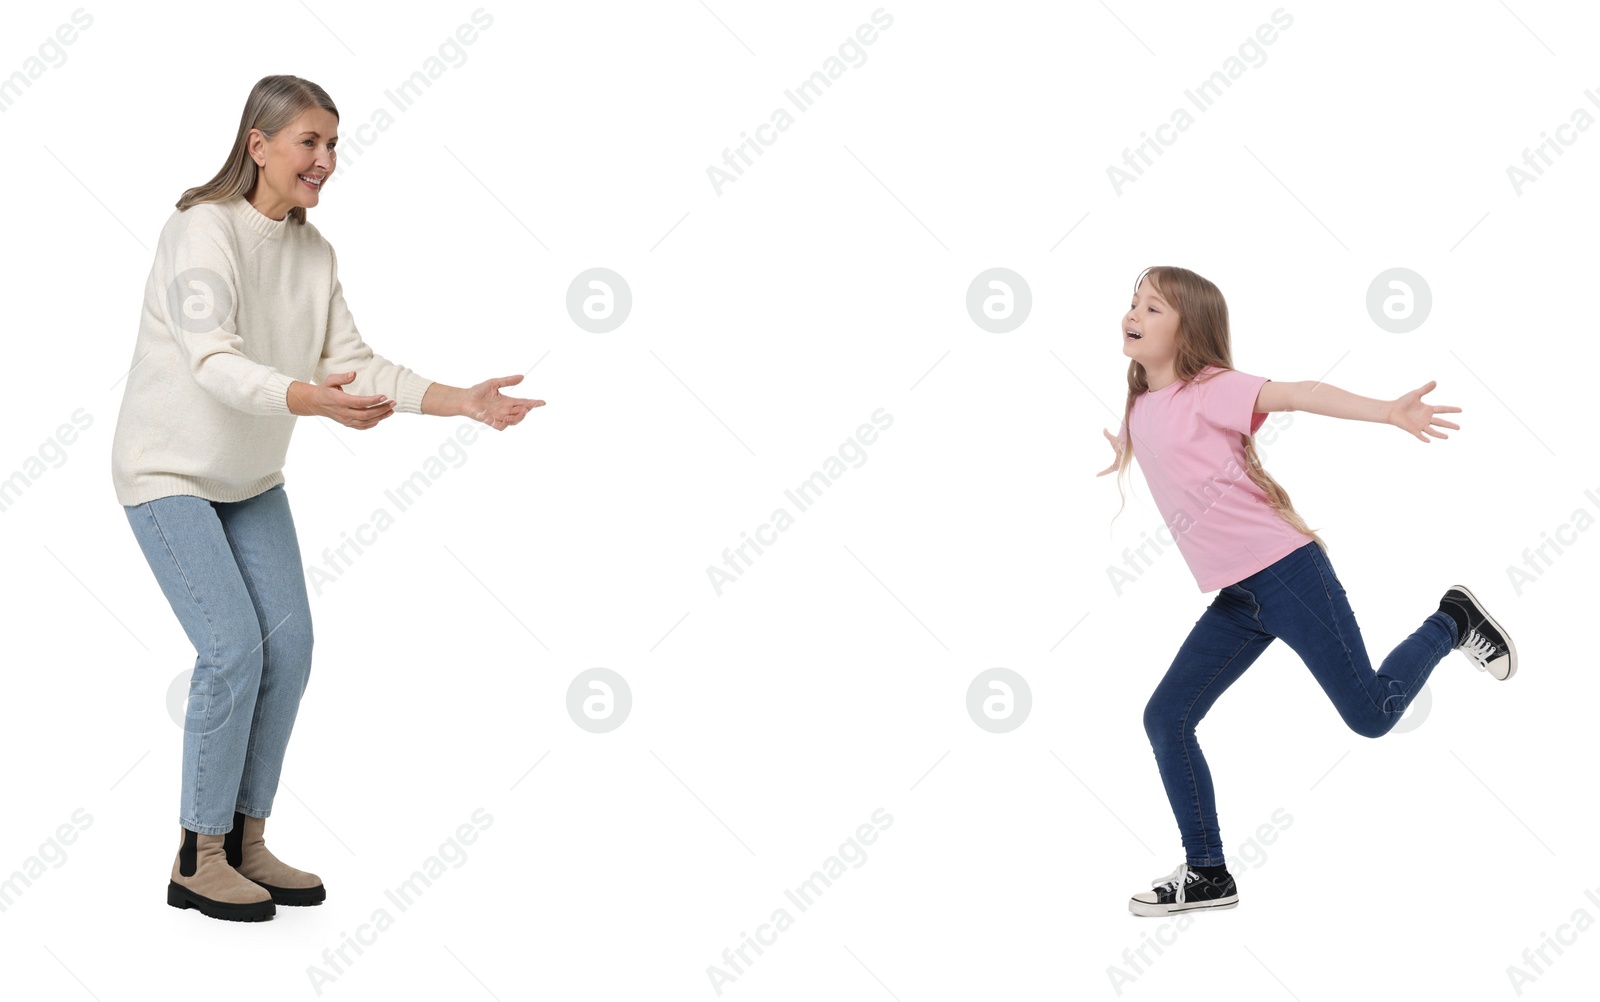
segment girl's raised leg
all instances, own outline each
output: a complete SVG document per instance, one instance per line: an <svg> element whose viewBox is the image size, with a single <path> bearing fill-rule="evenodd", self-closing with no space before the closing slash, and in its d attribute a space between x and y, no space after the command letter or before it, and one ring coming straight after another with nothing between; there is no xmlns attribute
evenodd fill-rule
<svg viewBox="0 0 1600 1002"><path fill-rule="evenodd" d="M1436 610L1390 652L1376 672L1372 669L1366 646L1344 590L1325 554L1313 541L1238 584L1259 603L1264 626L1287 643L1306 664L1351 731L1376 739L1394 728L1436 665L1457 645L1456 624L1447 613Z"/></svg>

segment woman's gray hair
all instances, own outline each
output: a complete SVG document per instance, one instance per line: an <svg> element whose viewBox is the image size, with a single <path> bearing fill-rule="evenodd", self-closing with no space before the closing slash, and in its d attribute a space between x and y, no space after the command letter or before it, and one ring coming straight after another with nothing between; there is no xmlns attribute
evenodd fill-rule
<svg viewBox="0 0 1600 1002"><path fill-rule="evenodd" d="M338 118L338 110L326 92L316 84L293 75L275 75L262 78L252 88L241 116L235 142L223 166L213 179L203 185L186 190L175 205L181 211L202 202L222 202L241 195L247 197L253 193L260 170L247 149L251 129L259 130L269 141L307 109L320 107ZM305 207L295 206L288 210L288 217L298 224L305 224Z"/></svg>

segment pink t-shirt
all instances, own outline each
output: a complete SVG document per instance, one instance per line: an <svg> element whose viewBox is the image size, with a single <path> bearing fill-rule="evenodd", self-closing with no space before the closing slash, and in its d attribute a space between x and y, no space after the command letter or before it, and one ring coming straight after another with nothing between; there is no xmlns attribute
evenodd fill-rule
<svg viewBox="0 0 1600 1002"><path fill-rule="evenodd" d="M1179 381L1135 397L1129 417L1136 459L1166 526L1204 593L1219 589L1252 575L1311 541L1311 537L1294 528L1276 511L1246 471L1242 434L1254 434L1267 415L1253 412L1255 401L1267 378L1209 366L1189 384ZM1124 443L1129 429L1123 428L1120 437Z"/></svg>

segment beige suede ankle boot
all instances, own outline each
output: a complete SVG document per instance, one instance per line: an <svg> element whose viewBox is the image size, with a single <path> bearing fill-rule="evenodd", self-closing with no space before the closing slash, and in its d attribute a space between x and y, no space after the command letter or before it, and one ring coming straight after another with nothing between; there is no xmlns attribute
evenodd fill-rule
<svg viewBox="0 0 1600 1002"><path fill-rule="evenodd" d="M276 858L264 845L264 819L235 812L233 829L223 837L227 862L241 874L269 892L273 903L285 905L316 905L325 900L326 894L321 878L315 874L291 867Z"/></svg>
<svg viewBox="0 0 1600 1002"><path fill-rule="evenodd" d="M182 909L191 907L212 918L240 921L259 921L273 918L276 908L268 891L244 877L228 864L224 847L224 835L200 834L180 826L181 835L178 853L172 868L167 897L169 905Z"/></svg>

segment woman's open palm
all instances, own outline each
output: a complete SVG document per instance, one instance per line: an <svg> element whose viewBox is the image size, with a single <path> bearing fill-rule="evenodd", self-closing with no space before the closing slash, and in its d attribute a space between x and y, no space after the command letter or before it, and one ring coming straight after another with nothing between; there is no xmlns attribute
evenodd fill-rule
<svg viewBox="0 0 1600 1002"><path fill-rule="evenodd" d="M463 414L499 431L519 423L530 409L545 405L545 401L504 396L498 392L501 387L514 385L523 379L522 374L512 376L491 378L468 388L463 397Z"/></svg>

